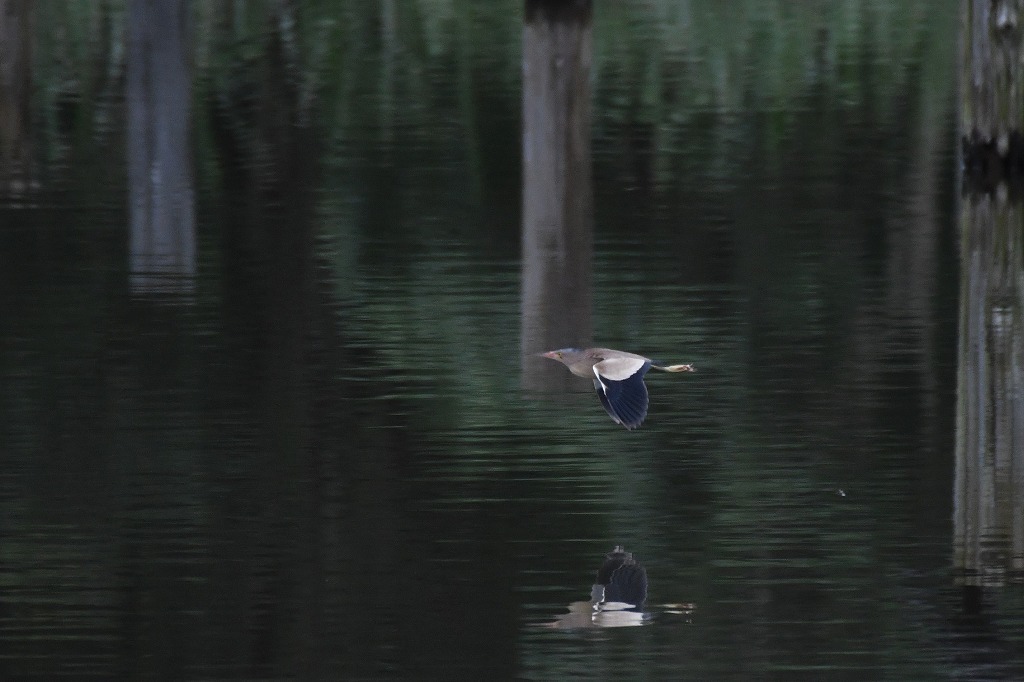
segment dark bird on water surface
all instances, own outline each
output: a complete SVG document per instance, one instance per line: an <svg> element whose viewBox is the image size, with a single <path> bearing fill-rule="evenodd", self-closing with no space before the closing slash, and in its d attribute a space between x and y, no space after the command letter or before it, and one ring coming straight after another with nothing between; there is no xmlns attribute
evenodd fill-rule
<svg viewBox="0 0 1024 682"><path fill-rule="evenodd" d="M592 602L624 603L636 608L642 608L647 597L648 582L646 571L642 565L635 560L632 552L626 552L622 546L617 545L610 553L606 554L604 562L597 573L592 591Z"/></svg>
<svg viewBox="0 0 1024 682"><path fill-rule="evenodd" d="M566 348L539 354L541 356L561 362L576 376L591 378L603 406L614 421L630 430L639 426L647 415L649 401L648 392L643 379L650 368L666 372L691 372L695 370L691 364L657 365L650 358L627 352L604 348L590 348L586 349Z"/></svg>

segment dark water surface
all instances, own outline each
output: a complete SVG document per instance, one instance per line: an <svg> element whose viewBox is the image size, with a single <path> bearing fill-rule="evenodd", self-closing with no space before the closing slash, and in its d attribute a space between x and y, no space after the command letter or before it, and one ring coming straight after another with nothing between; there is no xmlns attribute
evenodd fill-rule
<svg viewBox="0 0 1024 682"><path fill-rule="evenodd" d="M964 590L952 566L958 260L952 112L954 15L925 2L856 2L810 14L765 0L731 20L661 2L641 10L598 10L594 28L594 337L598 343L698 366L696 374L650 375L651 415L632 433L611 423L585 380L558 392L524 389L520 343L519 8L453 10L446 2L301 5L301 75L288 68L288 23L267 21L256 9L227 23L205 4L194 20L191 133L184 173L196 202L172 208L177 226L194 221L194 257L171 246L152 272L139 264L129 225L152 174L130 169L128 119L120 53L66 27L73 43L110 61L72 63L93 81L61 81L41 39L32 132L33 180L0 199L0 679L844 679L1024 679L1024 597L1018 587ZM588 592L604 553L621 543L645 565L651 585L642 628L549 628ZM114 45L126 17L111 9Z"/></svg>

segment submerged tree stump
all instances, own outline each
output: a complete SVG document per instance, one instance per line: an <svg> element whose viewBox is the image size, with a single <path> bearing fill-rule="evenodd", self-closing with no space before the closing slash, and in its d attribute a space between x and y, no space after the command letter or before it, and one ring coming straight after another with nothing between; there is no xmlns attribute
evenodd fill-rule
<svg viewBox="0 0 1024 682"><path fill-rule="evenodd" d="M982 189L990 189L1001 181L1024 177L1024 69L1022 45L1024 30L1024 0L963 0L961 35L960 129L965 180Z"/></svg>
<svg viewBox="0 0 1024 682"><path fill-rule="evenodd" d="M1024 581L1024 213L1020 200L1024 168L1024 68L1022 44L1024 0L962 0L960 119L964 188L960 211L961 265L954 499L954 568L969 603L979 605L980 589Z"/></svg>

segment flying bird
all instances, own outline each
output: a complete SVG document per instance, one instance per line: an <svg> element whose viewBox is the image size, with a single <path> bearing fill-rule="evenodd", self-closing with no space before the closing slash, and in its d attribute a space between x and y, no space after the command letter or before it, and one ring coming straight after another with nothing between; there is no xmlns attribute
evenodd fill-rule
<svg viewBox="0 0 1024 682"><path fill-rule="evenodd" d="M602 405L614 421L630 430L634 429L642 423L648 411L649 397L643 378L650 368L666 372L691 372L695 370L691 364L657 365L650 358L627 352L604 348L592 348L586 349L566 348L539 354L541 356L561 362L576 376L593 379L595 388Z"/></svg>

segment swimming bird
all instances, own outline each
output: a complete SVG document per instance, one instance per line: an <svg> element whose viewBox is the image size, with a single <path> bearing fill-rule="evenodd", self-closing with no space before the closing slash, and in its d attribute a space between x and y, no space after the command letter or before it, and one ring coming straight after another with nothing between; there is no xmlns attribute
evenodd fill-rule
<svg viewBox="0 0 1024 682"><path fill-rule="evenodd" d="M565 348L542 353L541 356L561 362L576 376L593 379L594 386L604 408L615 422L630 430L634 429L642 423L648 411L649 397L643 378L650 368L666 372L691 372L695 370L689 363L663 366L644 356L622 351L605 348L591 348L585 349Z"/></svg>

